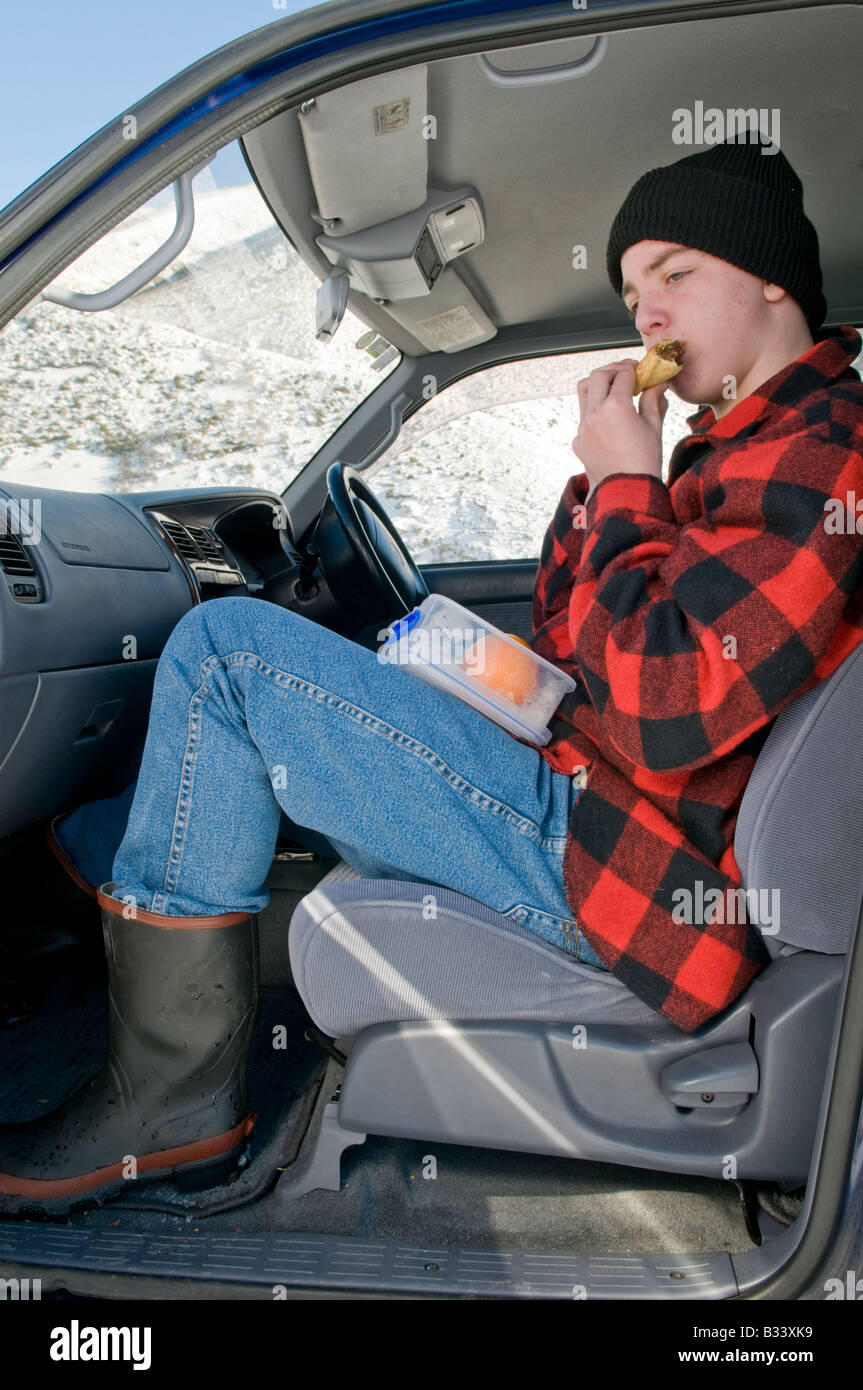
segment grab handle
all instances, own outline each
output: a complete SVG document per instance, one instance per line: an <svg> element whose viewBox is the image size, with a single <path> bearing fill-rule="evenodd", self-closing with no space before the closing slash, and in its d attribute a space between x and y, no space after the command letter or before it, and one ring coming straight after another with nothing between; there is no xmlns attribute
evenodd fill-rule
<svg viewBox="0 0 863 1390"><path fill-rule="evenodd" d="M506 70L495 67L484 53L474 53L474 59L488 81L501 87L520 86L531 86L561 81L583 76L597 67L606 55L609 40L607 35L598 35L590 51L580 59L553 67L515 70Z"/></svg>
<svg viewBox="0 0 863 1390"><path fill-rule="evenodd" d="M84 293L67 290L57 287L44 290L40 298L84 312L97 312L114 307L128 298L147 283L172 262L189 241L194 227L194 205L192 181L212 161L212 157L180 176L173 185L176 213L175 226L166 241L142 263L108 289L94 293Z"/></svg>

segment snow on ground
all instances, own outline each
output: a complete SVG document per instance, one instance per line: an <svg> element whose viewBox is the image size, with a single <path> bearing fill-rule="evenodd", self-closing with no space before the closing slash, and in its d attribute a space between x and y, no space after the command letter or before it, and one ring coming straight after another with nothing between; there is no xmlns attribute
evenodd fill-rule
<svg viewBox="0 0 863 1390"><path fill-rule="evenodd" d="M614 349L560 358L545 358L495 367L481 377L468 378L448 389L405 424L400 437L371 471L371 485L389 511L415 559L458 560L467 554L477 559L538 557L544 534L569 476L584 471L571 446L578 427L578 401L574 384L600 364L640 353ZM676 440L688 431L685 421L694 409L672 398L664 425L666 462ZM434 427L435 420L459 409L451 398L460 396L472 411ZM508 404L493 404L494 395L539 394L549 392L538 400L515 400ZM549 394L563 384L567 394Z"/></svg>
<svg viewBox="0 0 863 1390"><path fill-rule="evenodd" d="M156 279L115 310L84 314L37 298L0 335L0 478L89 492L240 485L281 491L346 416L382 380L369 355L354 345L367 326L348 312L332 343L314 337L316 278L283 238L253 184L221 189L195 183L195 230L186 248ZM598 364L640 351L616 349L498 366L445 389L414 416L368 476L418 562L534 557L568 476L583 470L571 447L578 421L577 381ZM174 223L174 205L147 205L126 219L59 276L55 284L86 293L104 289L123 276L165 240ZM663 434L665 462L695 408L670 396Z"/></svg>

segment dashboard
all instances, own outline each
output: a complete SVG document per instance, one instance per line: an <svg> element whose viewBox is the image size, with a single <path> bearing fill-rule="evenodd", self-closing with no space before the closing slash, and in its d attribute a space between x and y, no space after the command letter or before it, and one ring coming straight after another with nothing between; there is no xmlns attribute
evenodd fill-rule
<svg viewBox="0 0 863 1390"><path fill-rule="evenodd" d="M92 797L116 794L134 777L146 731L157 660L177 622L193 605L226 595L254 596L295 608L304 605L304 558L294 549L290 522L279 494L243 488L113 495L71 492L3 482L0 488L0 838ZM331 598L311 584L307 593L317 621L327 621Z"/></svg>
<svg viewBox="0 0 863 1390"><path fill-rule="evenodd" d="M193 599L198 602L230 592L259 596L270 592L288 569L295 578L296 564L292 565L279 540L279 527L289 530L283 505L279 496L267 494L225 505L223 501L210 497L206 501L176 502L172 507L143 505L142 511L166 539L189 579Z"/></svg>

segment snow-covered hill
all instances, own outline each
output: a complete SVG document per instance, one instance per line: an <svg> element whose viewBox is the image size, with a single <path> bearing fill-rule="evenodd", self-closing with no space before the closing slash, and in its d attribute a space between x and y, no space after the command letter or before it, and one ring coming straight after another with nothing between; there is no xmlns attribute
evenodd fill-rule
<svg viewBox="0 0 863 1390"><path fill-rule="evenodd" d="M55 486L96 490L250 484L281 490L348 412L380 379L368 355L353 346L365 325L349 314L332 344L318 343L314 336L316 279L284 241L254 186L196 192L196 227L186 249L156 280L114 310L86 314L42 300L34 301L0 336L0 475ZM144 207L127 219L59 276L56 285L85 292L107 288L157 247L173 226L173 207Z"/></svg>

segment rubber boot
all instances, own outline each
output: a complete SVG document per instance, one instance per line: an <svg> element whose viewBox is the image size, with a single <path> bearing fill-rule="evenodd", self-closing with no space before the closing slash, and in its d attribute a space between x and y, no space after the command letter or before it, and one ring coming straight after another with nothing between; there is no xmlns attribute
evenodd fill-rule
<svg viewBox="0 0 863 1390"><path fill-rule="evenodd" d="M56 906L50 920L41 922L43 931L54 931L60 936L67 933L77 945L82 965L97 978L104 981L105 975L100 910L97 898L97 887L85 879L59 843L56 833L57 825L67 817L68 812L53 817L45 831L45 839L51 851L46 867L45 891L50 894L49 901Z"/></svg>
<svg viewBox="0 0 863 1390"><path fill-rule="evenodd" d="M249 1112L245 1081L245 1064L257 1006L258 968L257 916L240 911L211 917L162 916L113 897L117 885L108 882L98 891L107 961L110 1019L108 1060L102 1070L51 1114L25 1124L0 1126L0 1212L33 1210L62 1215L74 1206L92 1205L123 1192L129 1184L181 1173L185 1190L210 1186L228 1176L245 1150L245 1141L257 1117Z"/></svg>
<svg viewBox="0 0 863 1390"><path fill-rule="evenodd" d="M70 910L78 909L82 913L89 911L86 899L90 899L95 910L97 902L97 888L85 880L59 843L56 833L57 826L70 813L66 812L53 817L45 831L45 839L55 859L65 872L65 878L55 875L58 885L64 887Z"/></svg>

